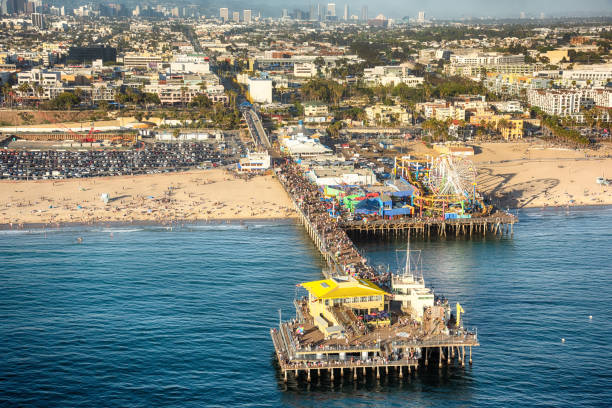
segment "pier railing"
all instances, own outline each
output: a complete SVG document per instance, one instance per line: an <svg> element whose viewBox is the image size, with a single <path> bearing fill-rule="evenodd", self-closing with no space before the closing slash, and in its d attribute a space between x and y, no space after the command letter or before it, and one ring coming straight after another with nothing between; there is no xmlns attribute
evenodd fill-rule
<svg viewBox="0 0 612 408"><path fill-rule="evenodd" d="M296 361L288 363L284 362L281 363L281 367L285 370L298 370L319 369L346 368L359 368L382 367L396 367L417 366L419 361L413 358L405 358L407 359L389 360L381 359L365 361L363 360L320 360L315 363L311 362Z"/></svg>

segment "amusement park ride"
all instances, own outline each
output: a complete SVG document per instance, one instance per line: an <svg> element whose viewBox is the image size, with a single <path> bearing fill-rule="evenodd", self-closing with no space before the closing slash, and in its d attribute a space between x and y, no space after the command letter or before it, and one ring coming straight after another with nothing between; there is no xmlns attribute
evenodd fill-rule
<svg viewBox="0 0 612 408"><path fill-rule="evenodd" d="M464 158L448 155L443 155L436 158L428 157L424 160L420 160L407 156L395 159L393 173L394 177L402 177L416 188L414 195L414 207L422 216L424 211L433 215L456 214L457 218L466 218L472 216L488 216L492 210L492 206L488 206L483 203L482 196L476 191L476 170L472 162Z"/></svg>

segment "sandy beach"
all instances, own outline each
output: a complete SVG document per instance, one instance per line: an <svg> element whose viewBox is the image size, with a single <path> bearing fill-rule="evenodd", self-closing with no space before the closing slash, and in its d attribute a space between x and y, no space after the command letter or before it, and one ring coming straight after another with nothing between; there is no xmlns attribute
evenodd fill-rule
<svg viewBox="0 0 612 408"><path fill-rule="evenodd" d="M208 170L195 170L187 172L104 178L30 181L0 181L0 224L8 225L75 222L82 223L111 221L128 222L138 221L165 222L173 220L227 220L287 218L295 216L292 204L288 196L273 175L257 176L247 181L235 177L233 173L218 169ZM100 197L104 193L109 194L110 200L106 205Z"/></svg>
<svg viewBox="0 0 612 408"><path fill-rule="evenodd" d="M291 201L273 175L257 176L247 181L221 169L106 178L29 181L16 181L0 180L0 224L7 226L23 224L115 222L166 222L174 220L223 220L278 219L295 217ZM476 155L471 158L478 168L478 189L495 199L502 208L511 208L580 205L612 205L612 186L603 186L596 183L598 177L612 178L612 149L606 148L595 151L574 150L525 142L513 143L487 143L475 146ZM411 145L413 153L436 153L420 143ZM102 193L109 193L110 199L106 205L101 198Z"/></svg>
<svg viewBox="0 0 612 408"><path fill-rule="evenodd" d="M576 150L539 142L520 141L508 143L503 142L470 144L474 149L474 156L466 157L475 163L477 174L477 186L478 190L494 199L494 203L503 209L516 208L579 205L612 205L612 186L603 186L596 183L597 178L602 177L612 180L612 146L604 146L597 150L586 149ZM412 142L406 146L406 152L421 158L430 155L436 156L440 154L422 142Z"/></svg>
<svg viewBox="0 0 612 408"><path fill-rule="evenodd" d="M612 161L610 148L604 148L597 151L587 150L575 150L524 142L522 143L493 143L483 144L477 147L477 153L473 158L478 170L478 188L485 193L498 198L501 206L511 208L580 205L612 205L612 186L603 186L596 183L597 177L606 177L612 180Z"/></svg>

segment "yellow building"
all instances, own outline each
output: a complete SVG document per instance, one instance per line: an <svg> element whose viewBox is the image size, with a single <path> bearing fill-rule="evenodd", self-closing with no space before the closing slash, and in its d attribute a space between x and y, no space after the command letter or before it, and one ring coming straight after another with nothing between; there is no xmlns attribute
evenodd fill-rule
<svg viewBox="0 0 612 408"><path fill-rule="evenodd" d="M524 132L524 119L510 119L506 121L508 126L501 126L500 130L503 137L507 140L511 140L522 139ZM498 121L498 128L500 127Z"/></svg>
<svg viewBox="0 0 612 408"><path fill-rule="evenodd" d="M309 312L312 317L317 328L327 337L339 332L342 323L335 309L344 307L350 309L356 314L365 314L384 310L385 302L385 295L389 294L367 279L358 279L352 278L340 279L336 278L303 283L299 284L309 292L308 302Z"/></svg>
<svg viewBox="0 0 612 408"><path fill-rule="evenodd" d="M512 119L511 115L506 114L500 115L496 114L491 111L483 111L485 112L480 112L470 117L470 124L478 126L484 126L489 123L495 127L506 140L511 140L522 139L524 132L524 119Z"/></svg>

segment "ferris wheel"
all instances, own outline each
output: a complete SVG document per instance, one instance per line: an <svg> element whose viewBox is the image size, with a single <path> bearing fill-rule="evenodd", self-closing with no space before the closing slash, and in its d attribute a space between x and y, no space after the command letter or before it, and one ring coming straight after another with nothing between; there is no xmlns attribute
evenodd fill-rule
<svg viewBox="0 0 612 408"><path fill-rule="evenodd" d="M459 157L445 155L435 159L430 171L428 181L428 188L435 194L439 196L462 196L469 195L472 190L476 180L476 170L474 164L469 160Z"/></svg>

